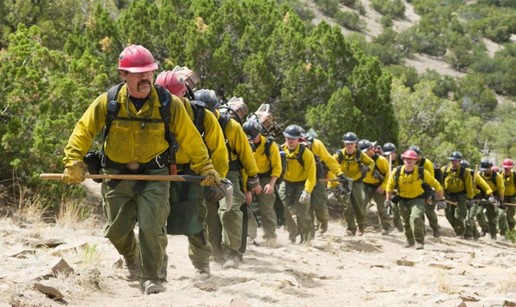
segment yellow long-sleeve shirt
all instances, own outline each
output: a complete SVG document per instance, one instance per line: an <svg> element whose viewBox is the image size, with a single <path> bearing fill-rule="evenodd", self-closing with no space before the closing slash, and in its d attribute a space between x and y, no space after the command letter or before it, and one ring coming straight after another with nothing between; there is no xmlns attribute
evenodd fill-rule
<svg viewBox="0 0 516 307"><path fill-rule="evenodd" d="M337 176L341 175L343 173L338 162L337 161L328 151L323 143L319 140L314 138L311 145L311 150L314 154L319 156L320 160L326 164L326 165L333 174Z"/></svg>
<svg viewBox="0 0 516 307"><path fill-rule="evenodd" d="M166 150L169 145L165 138L165 128L163 122L147 123L143 125L141 121L119 120L114 120L112 124L104 145L105 154L113 161L122 164L133 162L146 163ZM193 171L198 172L207 164L211 163L207 150L200 135L190 119L182 103L177 97L173 96L170 102L171 114L170 131L174 133L179 144L184 147L181 154L176 154L177 164L190 163ZM64 150L65 156L63 163L68 166L75 161L81 161L90 148L94 137L106 123L107 115L107 92L99 96L88 108L76 125ZM128 99L127 85L122 85L118 95L119 110L118 117L134 117L162 120L159 110L160 103L157 91L153 86L150 97L138 112L134 106Z"/></svg>
<svg viewBox="0 0 516 307"><path fill-rule="evenodd" d="M253 153L258 169L258 174L264 174L270 172L270 177L279 177L282 171L281 158L279 151L279 146L275 142L271 141L270 152L270 156L267 156L267 153L265 151L265 147L267 142L267 138L260 134L260 143L256 149Z"/></svg>
<svg viewBox="0 0 516 307"><path fill-rule="evenodd" d="M221 178L225 178L229 169L229 160L227 150L225 144L225 140L223 132L215 115L207 109L204 109L205 116L203 121L204 131L203 139L205 144L208 149L215 169L220 174ZM193 121L195 120L192 106L186 98L183 98L182 101L189 116ZM184 151L184 146L180 147L178 152Z"/></svg>
<svg viewBox="0 0 516 307"><path fill-rule="evenodd" d="M425 170L426 170L430 173L432 177L435 177L435 173L432 161L425 157L420 157L417 164L419 166L423 166ZM424 159L424 163L423 161Z"/></svg>
<svg viewBox="0 0 516 307"><path fill-rule="evenodd" d="M359 180L362 176L359 165L359 161L357 161L356 150L352 153L348 155L346 152L345 148L340 150L343 158L339 160L339 153L334 154L333 157L339 162L341 169L345 176L355 181ZM366 154L360 151L359 157L360 163L361 163L372 169L374 168L374 161Z"/></svg>
<svg viewBox="0 0 516 307"><path fill-rule="evenodd" d="M375 154L376 156L376 160L374 160L375 156L373 156L373 161L375 161L375 166L376 167L371 168L369 172L368 172L363 180L363 182L368 184L375 185L379 185L385 190L387 186L389 170L389 165L388 160L384 157L377 154ZM382 180L373 177L375 168L384 176L384 179Z"/></svg>
<svg viewBox="0 0 516 307"><path fill-rule="evenodd" d="M455 171L451 165L440 168L443 174L444 190L449 193L461 193L465 192L468 199L472 199L475 195L473 189L473 182L471 174L466 168L464 171L460 165ZM460 175L462 170L464 179Z"/></svg>
<svg viewBox="0 0 516 307"><path fill-rule="evenodd" d="M502 176L498 173L492 171L490 172L492 173L488 174L484 171L485 172L480 172L481 177L485 180L492 190L501 196L505 195L505 189L504 182Z"/></svg>
<svg viewBox="0 0 516 307"><path fill-rule="evenodd" d="M477 170L474 175L474 181L473 192L475 196L481 193L481 189L485 194L489 195L494 192L493 191L487 182L481 177L479 172ZM474 170L467 169L465 169L471 173Z"/></svg>
<svg viewBox="0 0 516 307"><path fill-rule="evenodd" d="M509 175L505 175L505 173L502 174L502 178L504 182L505 190L505 196L510 197L514 196L516 193L516 177L514 172L512 170Z"/></svg>
<svg viewBox="0 0 516 307"><path fill-rule="evenodd" d="M397 183L397 195L403 198L412 199L421 196L424 192L422 185L422 181L419 174L419 167L415 167L413 171L409 173L405 173L405 166L402 166L399 170L398 178ZM439 192L443 190L439 182L425 169L423 169L424 175L424 182L428 184L435 189L435 192ZM391 175L388 182L386 191L391 192L395 191L396 185L396 170L394 170Z"/></svg>
<svg viewBox="0 0 516 307"><path fill-rule="evenodd" d="M290 151L286 145L282 148L286 155L287 161L287 165L286 170L284 174L284 180L290 182L298 182L305 181L305 186L304 190L311 193L316 183L316 173L315 158L313 153L306 147L301 158L304 162L304 166L300 164L297 158L301 145L298 145L294 151Z"/></svg>
<svg viewBox="0 0 516 307"><path fill-rule="evenodd" d="M258 168L254 159L252 149L249 143L246 135L241 125L233 119L229 119L226 126L224 130L224 134L226 138L229 145L229 159L230 163L232 162L239 161L244 170L248 176L255 176L258 172ZM215 114L218 119L221 116L218 110L216 110Z"/></svg>

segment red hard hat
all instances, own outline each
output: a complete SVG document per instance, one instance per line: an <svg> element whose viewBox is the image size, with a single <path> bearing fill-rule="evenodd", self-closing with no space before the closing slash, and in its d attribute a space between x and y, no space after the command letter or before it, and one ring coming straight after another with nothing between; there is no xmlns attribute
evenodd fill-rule
<svg viewBox="0 0 516 307"><path fill-rule="evenodd" d="M157 77L155 83L160 85L164 87L172 94L178 97L183 97L187 91L186 83L184 77L180 75L173 71L162 71Z"/></svg>
<svg viewBox="0 0 516 307"><path fill-rule="evenodd" d="M513 168L514 166L514 162L510 159L505 159L502 164L503 168Z"/></svg>
<svg viewBox="0 0 516 307"><path fill-rule="evenodd" d="M407 150L400 156L404 159L411 159L418 160L419 158L418 154L413 150Z"/></svg>
<svg viewBox="0 0 516 307"><path fill-rule="evenodd" d="M131 45L123 50L119 57L119 65L117 70L121 70L128 71L132 73L139 73L157 70L158 66L149 50L144 47L140 45Z"/></svg>

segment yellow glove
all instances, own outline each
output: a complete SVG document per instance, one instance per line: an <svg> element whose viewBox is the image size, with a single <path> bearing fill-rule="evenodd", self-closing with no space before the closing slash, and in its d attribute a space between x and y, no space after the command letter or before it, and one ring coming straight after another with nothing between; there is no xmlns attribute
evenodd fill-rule
<svg viewBox="0 0 516 307"><path fill-rule="evenodd" d="M66 166L65 165L65 169L63 173L63 182L67 183L68 184L78 184L85 180L85 175L84 164L81 162L76 161L71 164Z"/></svg>
<svg viewBox="0 0 516 307"><path fill-rule="evenodd" d="M200 183L200 185L207 186L213 185L215 184L220 185L221 183L221 179L218 173L214 168L212 164L208 164L201 170L200 175L206 177Z"/></svg>

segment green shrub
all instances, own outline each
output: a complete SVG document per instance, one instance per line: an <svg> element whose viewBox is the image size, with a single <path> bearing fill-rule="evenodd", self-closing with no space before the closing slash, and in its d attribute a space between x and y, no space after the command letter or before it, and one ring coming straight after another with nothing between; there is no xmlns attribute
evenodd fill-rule
<svg viewBox="0 0 516 307"><path fill-rule="evenodd" d="M405 6L401 0L372 0L371 3L371 7L375 10L384 15L389 15L398 18L404 18Z"/></svg>
<svg viewBox="0 0 516 307"><path fill-rule="evenodd" d="M365 23L361 21L359 16L358 13L354 12L346 11L337 11L334 16L334 19L341 25L351 30L361 31L366 28L365 27Z"/></svg>

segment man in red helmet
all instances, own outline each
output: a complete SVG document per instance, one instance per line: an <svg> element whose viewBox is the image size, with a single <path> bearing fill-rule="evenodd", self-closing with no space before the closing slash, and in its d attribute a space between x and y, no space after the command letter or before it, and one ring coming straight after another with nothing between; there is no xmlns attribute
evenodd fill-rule
<svg viewBox="0 0 516 307"><path fill-rule="evenodd" d="M204 143L208 149L214 166L221 178L225 178L229 168L229 161L223 132L214 114L206 108L206 104L193 100L187 82L187 76L183 74L188 68L182 68L179 72L175 69L171 71L163 71L157 77L155 83L164 87L172 94L178 97L182 102L190 118L203 138ZM170 198L177 197L179 201L176 207L171 208L173 212L189 206L198 206L199 210L198 220L202 230L196 234L178 232L173 226L175 219L184 219L184 215L178 214L170 214L167 225L168 234L188 234L189 246L189 256L196 270L196 276L200 278L210 277L210 260L212 247L208 239L208 231L206 223L207 207L202 197L217 201L221 199L220 187L214 186L207 187L206 191L194 182L175 182L171 185L176 185L179 193L173 193ZM188 164L178 165L179 172L191 175L192 170ZM182 154L184 147L178 149L178 155Z"/></svg>
<svg viewBox="0 0 516 307"><path fill-rule="evenodd" d="M405 165L396 168L392 173L387 184L385 208L393 206L390 200L395 189L398 195L401 214L404 221L405 234L407 239L406 247L411 247L415 245L417 249L424 249L424 237L425 233L424 226L424 216L426 203L425 194L423 183L427 183L434 188L438 198L437 207L446 209L446 205L442 188L438 181L425 169L421 166L417 167L416 164L420 158L414 150L408 150L401 156Z"/></svg>
<svg viewBox="0 0 516 307"><path fill-rule="evenodd" d="M169 174L168 162L177 159L177 164L190 163L192 170L205 178L200 184L209 185L220 182L220 177L214 168L201 138L180 101L157 87L153 86L153 73L158 67L151 53L144 47L137 45L130 45L120 54L118 71L125 84L121 85L113 99L107 100L109 94L103 93L90 105L77 124L65 148L63 181L69 184L77 184L84 180L83 158L91 147L94 136L106 125L104 136L102 166L101 173L106 174L140 174L163 175ZM141 292L145 294L159 293L165 291L162 282L166 276L166 253L167 239L165 226L170 209L169 197L170 193L170 183L161 181L106 180L102 181L103 206L107 221L104 234L124 258L127 279L139 279ZM169 141L166 136L175 133L175 141L184 147L184 154L180 156L171 156L175 151L169 150ZM160 112L170 113L170 121L163 119ZM137 221L139 228L137 241L134 230ZM118 110L115 116L108 116L113 109Z"/></svg>

